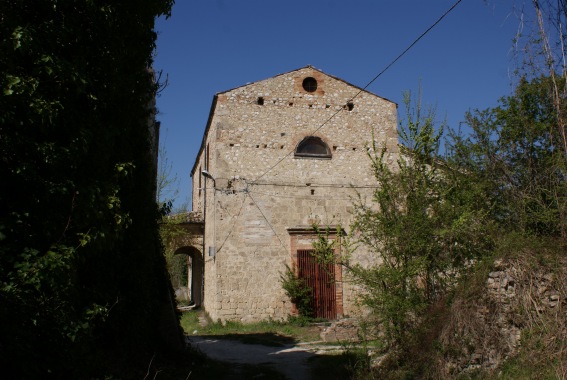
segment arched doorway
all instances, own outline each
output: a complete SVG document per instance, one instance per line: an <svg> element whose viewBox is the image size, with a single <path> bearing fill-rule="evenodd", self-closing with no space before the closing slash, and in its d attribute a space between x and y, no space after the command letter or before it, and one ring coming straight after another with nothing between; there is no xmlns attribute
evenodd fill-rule
<svg viewBox="0 0 567 380"><path fill-rule="evenodd" d="M203 275L203 262L201 252L196 248L192 246L185 246L179 248L174 252L173 259L171 263L170 272L171 281L176 293L177 300L185 300L194 305L199 307L202 303Z"/></svg>

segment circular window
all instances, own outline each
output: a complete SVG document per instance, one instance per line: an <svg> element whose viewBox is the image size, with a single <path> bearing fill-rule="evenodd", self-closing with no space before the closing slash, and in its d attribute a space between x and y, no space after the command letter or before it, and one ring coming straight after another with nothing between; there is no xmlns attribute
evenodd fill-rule
<svg viewBox="0 0 567 380"><path fill-rule="evenodd" d="M311 77L308 77L304 79L302 85L305 91L310 92L315 92L317 89L317 82L315 78Z"/></svg>

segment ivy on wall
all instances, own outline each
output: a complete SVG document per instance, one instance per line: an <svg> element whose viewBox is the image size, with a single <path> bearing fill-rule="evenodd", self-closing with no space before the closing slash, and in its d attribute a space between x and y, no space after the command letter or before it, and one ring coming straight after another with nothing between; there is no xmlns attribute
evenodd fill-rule
<svg viewBox="0 0 567 380"><path fill-rule="evenodd" d="M10 0L0 3L0 177L2 181L0 188L0 355L2 367L27 378L34 377L90 376L111 371L117 362L128 363L141 352L153 350L157 343L158 306L169 290L157 227L159 215L155 202L155 163L152 155L151 128L152 102L157 86L150 70L156 35L153 29L156 16L169 14L173 0L109 1L67 1L45 0L33 3Z"/></svg>

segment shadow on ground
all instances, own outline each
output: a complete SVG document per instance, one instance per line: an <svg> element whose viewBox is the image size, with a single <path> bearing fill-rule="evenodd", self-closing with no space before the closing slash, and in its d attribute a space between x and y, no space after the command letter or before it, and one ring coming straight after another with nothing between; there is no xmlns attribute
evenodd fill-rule
<svg viewBox="0 0 567 380"><path fill-rule="evenodd" d="M246 344L256 344L274 347L281 347L292 346L300 342L294 338L274 333L236 333L234 334L210 335L205 336L209 339L213 339L237 341ZM191 336L187 338L191 341Z"/></svg>
<svg viewBox="0 0 567 380"><path fill-rule="evenodd" d="M148 378L155 378L159 380L180 379L199 380L206 379L225 380L248 379L293 380L339 380L352 378L352 370L358 359L352 352L332 353L322 353L317 345L300 344L292 338L270 333L255 333L251 334L228 334L220 336L187 336L188 349L177 357L157 358L148 369Z"/></svg>
<svg viewBox="0 0 567 380"><path fill-rule="evenodd" d="M262 378L300 380L323 379L341 379L350 378L348 368L354 359L348 353L320 354L314 346L304 344L298 345L295 339L270 333L259 333L257 334L228 334L220 336L187 336L188 341L192 348L202 353L208 358L224 363L228 363L235 366L255 366L261 371L250 377L239 377L243 379L250 378ZM282 376L272 373L267 377L263 377L263 371L275 370Z"/></svg>

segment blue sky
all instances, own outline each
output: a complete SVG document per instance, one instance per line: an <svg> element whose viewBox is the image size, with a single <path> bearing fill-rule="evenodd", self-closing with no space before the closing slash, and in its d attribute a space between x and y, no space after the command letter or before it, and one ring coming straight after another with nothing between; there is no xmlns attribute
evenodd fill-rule
<svg viewBox="0 0 567 380"><path fill-rule="evenodd" d="M179 195L174 205L179 205L190 196L190 172L200 145L214 94L309 65L363 88L457 1L450 0L177 0L170 19L159 19L156 25L158 36L154 68L168 76L168 85L157 99L162 131L161 138L173 171L179 178ZM402 94L408 90L416 93L421 83L423 103L436 106L439 119L446 119L450 127L457 127L467 110L494 107L500 97L510 94L514 80L515 58L512 41L520 25L513 2L502 0L464 0L401 59L368 87L369 91L403 105ZM403 107L399 107L399 116L403 117Z"/></svg>

